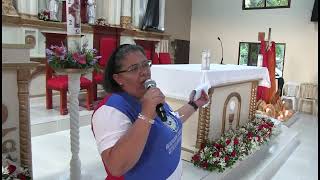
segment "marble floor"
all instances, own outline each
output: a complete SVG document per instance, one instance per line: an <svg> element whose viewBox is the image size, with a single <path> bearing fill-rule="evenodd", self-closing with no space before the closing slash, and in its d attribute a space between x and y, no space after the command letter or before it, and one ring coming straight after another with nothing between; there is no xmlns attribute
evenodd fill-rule
<svg viewBox="0 0 320 180"><path fill-rule="evenodd" d="M33 174L35 180L57 180L68 179L69 175L69 168L71 156L69 130L69 115L63 116L59 115L58 107L48 111L45 108L43 99L32 98L30 105L32 144ZM299 132L298 138L301 142L273 177L272 180L281 180L285 179L298 180L318 180L318 118L309 114L297 113L297 120L289 128ZM93 111L88 111L84 108L80 107L80 150L79 154L81 161L83 179L98 180L104 179L105 173L98 153L96 147L90 127L90 117ZM193 179L192 173L186 165L182 171L186 172L182 179L185 180Z"/></svg>

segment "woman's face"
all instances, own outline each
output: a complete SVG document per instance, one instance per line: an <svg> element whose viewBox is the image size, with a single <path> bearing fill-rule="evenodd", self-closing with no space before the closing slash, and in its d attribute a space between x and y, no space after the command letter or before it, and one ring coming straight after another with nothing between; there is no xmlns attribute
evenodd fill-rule
<svg viewBox="0 0 320 180"><path fill-rule="evenodd" d="M121 67L119 73L113 75L114 80L121 86L123 90L129 94L138 98L142 97L146 91L145 86L144 88L144 83L146 80L151 78L150 65L150 61L148 61L146 57L139 51L135 51L127 54L123 60L121 62Z"/></svg>

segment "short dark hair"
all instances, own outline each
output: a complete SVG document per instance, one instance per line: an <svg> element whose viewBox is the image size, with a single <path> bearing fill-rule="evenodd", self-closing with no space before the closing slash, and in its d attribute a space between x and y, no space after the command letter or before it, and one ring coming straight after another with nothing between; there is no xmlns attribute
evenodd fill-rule
<svg viewBox="0 0 320 180"><path fill-rule="evenodd" d="M141 46L137 45L129 44L122 44L113 52L109 59L107 64L105 68L104 75L104 80L103 85L104 89L107 93L118 92L123 91L121 87L113 78L113 74L116 74L121 68L121 62L125 57L129 53L138 51L142 53L145 57L145 53L144 50Z"/></svg>

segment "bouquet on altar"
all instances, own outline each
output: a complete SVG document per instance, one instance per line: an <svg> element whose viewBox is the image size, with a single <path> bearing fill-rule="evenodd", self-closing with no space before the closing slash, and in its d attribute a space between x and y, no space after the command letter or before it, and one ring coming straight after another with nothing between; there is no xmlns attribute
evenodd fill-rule
<svg viewBox="0 0 320 180"><path fill-rule="evenodd" d="M198 151L193 156L191 162L196 166L204 169L210 171L216 171L223 172L226 168L230 168L237 162L243 159L257 150L259 150L261 146L269 141L271 137L277 136L280 132L280 126L270 119L261 117L257 117L257 118L249 122L243 126L236 130L229 130L216 141L203 143Z"/></svg>
<svg viewBox="0 0 320 180"><path fill-rule="evenodd" d="M50 19L50 14L49 10L45 9L44 9L40 10L40 12L38 14L38 19L46 21L49 21Z"/></svg>
<svg viewBox="0 0 320 180"><path fill-rule="evenodd" d="M92 69L99 70L99 67L98 62L101 57L102 56L97 56L97 50L95 49L88 49L88 44L87 42L82 45L83 46L77 45L76 51L68 51L66 47L65 48L63 42L61 46L53 46L53 45L48 49L46 49L46 52L48 63L53 69Z"/></svg>
<svg viewBox="0 0 320 180"><path fill-rule="evenodd" d="M3 161L2 172L2 180L14 180L18 179L21 180L31 180L31 176L30 175L29 169L25 167L21 167L17 166L17 165L8 154Z"/></svg>

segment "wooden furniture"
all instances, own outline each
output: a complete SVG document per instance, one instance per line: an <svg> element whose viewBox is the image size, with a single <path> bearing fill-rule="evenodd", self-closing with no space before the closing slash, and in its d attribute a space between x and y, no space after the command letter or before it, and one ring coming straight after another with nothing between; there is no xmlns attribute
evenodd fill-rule
<svg viewBox="0 0 320 180"><path fill-rule="evenodd" d="M65 75L56 75L53 69L48 65L47 60L46 63L46 97L46 108L48 109L52 109L52 92L53 90L61 92L60 93L60 113L61 115L65 115L68 113L67 104L68 79L69 78ZM66 39L67 35L65 34L49 33L42 33L45 35L46 39L46 48L48 48L52 46L53 45L61 46L61 42L62 43L67 46ZM92 100L93 95L92 86L92 82L88 79L84 77L80 77L80 89L86 89L87 93L87 97L86 106L88 110L92 110L93 109Z"/></svg>
<svg viewBox="0 0 320 180"><path fill-rule="evenodd" d="M93 47L97 50L99 55L103 57L99 60L99 65L101 69L101 72L93 71L92 75L93 91L93 98L95 101L98 99L97 94L97 85L99 84L103 84L104 74L104 70L111 55L115 49L119 46L120 42L120 35L121 29L113 27L101 26L94 26Z"/></svg>
<svg viewBox="0 0 320 180"><path fill-rule="evenodd" d="M287 82L286 84L285 82L282 93L281 100L289 100L292 102L290 103L288 104L292 104L292 108L295 112L297 109L297 105L299 90L299 84L294 82Z"/></svg>
<svg viewBox="0 0 320 180"><path fill-rule="evenodd" d="M152 64L160 64L159 60L159 56L157 52L155 52L152 59Z"/></svg>
<svg viewBox="0 0 320 180"><path fill-rule="evenodd" d="M146 40L138 39L133 40L137 43L135 44L142 46L144 48L147 59L152 60L152 57L154 57L155 51L155 44L159 42L158 41Z"/></svg>
<svg viewBox="0 0 320 180"><path fill-rule="evenodd" d="M2 157L10 156L13 160L16 163L20 166L24 166L29 169L31 178L33 177L32 164L31 136L30 127L31 129L30 120L30 100L29 87L34 69L40 64L29 61L30 55L30 46L21 44L2 44Z"/></svg>
<svg viewBox="0 0 320 180"><path fill-rule="evenodd" d="M307 103L311 104L309 111L310 112L314 115L317 115L317 106L316 108L318 101L318 85L313 83L301 83L300 86L299 101L298 106L298 110L301 111L305 112L305 106Z"/></svg>
<svg viewBox="0 0 320 180"><path fill-rule="evenodd" d="M159 53L159 63L162 64L172 64L171 58L169 53Z"/></svg>

